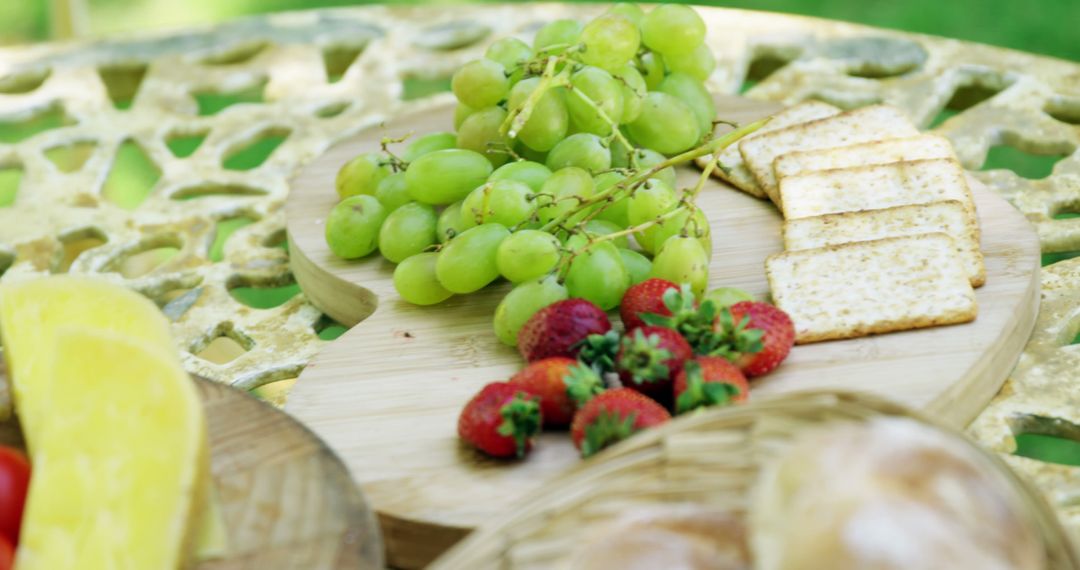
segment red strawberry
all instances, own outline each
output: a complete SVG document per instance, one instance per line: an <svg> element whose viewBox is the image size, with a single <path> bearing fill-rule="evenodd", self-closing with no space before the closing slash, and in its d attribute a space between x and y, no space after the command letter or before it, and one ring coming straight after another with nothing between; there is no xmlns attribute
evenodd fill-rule
<svg viewBox="0 0 1080 570"><path fill-rule="evenodd" d="M464 406L458 421L458 433L461 438L483 452L494 457L523 457L532 445L532 439L540 432L541 418L539 399L508 382L494 382L486 385Z"/></svg>
<svg viewBox="0 0 1080 570"><path fill-rule="evenodd" d="M646 428L664 423L672 417L660 404L636 391L626 388L619 388L604 392L594 397L575 415L571 428L571 436L575 445L580 451L583 457L587 457Z"/></svg>
<svg viewBox="0 0 1080 570"><path fill-rule="evenodd" d="M723 357L700 356L685 363L684 368L675 379L674 386L675 407L677 413L683 413L703 406L726 405L745 402L748 396L749 386L747 379L736 366Z"/></svg>
<svg viewBox="0 0 1080 570"><path fill-rule="evenodd" d="M624 329L628 331L646 324L642 319L640 315L644 313L671 316L672 312L665 304L663 297L665 292L670 289L679 290L679 285L667 280L658 278L651 278L628 288L620 303L620 314L624 325Z"/></svg>
<svg viewBox="0 0 1080 570"><path fill-rule="evenodd" d="M771 304L753 301L743 301L721 311L717 324L717 329L728 341L728 349L713 354L721 354L736 364L749 379L763 375L777 368L788 355L794 344L794 327L789 315Z"/></svg>
<svg viewBox="0 0 1080 570"><path fill-rule="evenodd" d="M569 425L578 406L582 404L594 395L605 390L601 377L589 367L574 359L563 357L551 357L532 362L510 379L510 383L539 398L544 427L565 427Z"/></svg>
<svg viewBox="0 0 1080 570"><path fill-rule="evenodd" d="M536 312L525 324L518 333L518 347L522 356L529 362L553 356L575 357L579 349L578 344L591 334L604 334L612 328L605 312L593 303L583 299L567 299L551 304Z"/></svg>
<svg viewBox="0 0 1080 570"><path fill-rule="evenodd" d="M685 361L693 357L692 347L677 331L668 328L656 326L643 326L635 329L623 338L619 353L616 358L616 366L624 386L631 388L658 399L666 400L670 393L671 382L681 370Z"/></svg>

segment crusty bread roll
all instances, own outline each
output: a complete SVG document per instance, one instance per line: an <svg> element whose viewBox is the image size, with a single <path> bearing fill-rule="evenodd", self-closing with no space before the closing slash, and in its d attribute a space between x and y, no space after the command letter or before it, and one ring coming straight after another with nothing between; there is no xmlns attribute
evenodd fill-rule
<svg viewBox="0 0 1080 570"><path fill-rule="evenodd" d="M751 567L744 523L741 517L712 508L689 504L635 511L616 520L592 536L586 536L582 545L572 556L568 567L575 570L747 570Z"/></svg>
<svg viewBox="0 0 1080 570"><path fill-rule="evenodd" d="M842 424L804 435L778 460L767 466L753 494L750 521L751 545L758 570L941 570L950 569L1007 570L1044 569L1045 555L1021 498L995 465L958 437L908 419L882 418L859 424Z"/></svg>

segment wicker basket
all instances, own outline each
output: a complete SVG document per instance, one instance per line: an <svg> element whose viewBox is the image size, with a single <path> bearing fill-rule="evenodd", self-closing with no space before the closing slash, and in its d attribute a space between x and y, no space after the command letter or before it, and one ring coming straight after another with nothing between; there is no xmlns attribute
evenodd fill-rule
<svg viewBox="0 0 1080 570"><path fill-rule="evenodd" d="M862 421L875 416L908 416L957 434L898 405L862 394L810 392L760 400L750 405L681 418L614 447L527 497L500 517L479 528L430 566L438 570L498 568L552 568L565 558L580 541L585 528L630 508L689 501L744 512L760 466L785 448L794 435L810 426L837 421ZM979 448L979 452L1004 473L1023 498L1030 520L1035 521L1045 546L1050 569L1080 569L1080 556L1053 511L1037 491L1013 474L999 458Z"/></svg>

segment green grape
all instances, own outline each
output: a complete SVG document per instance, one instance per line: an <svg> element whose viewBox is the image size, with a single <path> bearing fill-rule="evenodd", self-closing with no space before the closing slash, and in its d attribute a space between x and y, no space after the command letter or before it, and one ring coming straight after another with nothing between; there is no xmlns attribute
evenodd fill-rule
<svg viewBox="0 0 1080 570"><path fill-rule="evenodd" d="M618 138L613 138L610 144L611 162L611 168L626 169L629 165L629 158L634 149L628 147Z"/></svg>
<svg viewBox="0 0 1080 570"><path fill-rule="evenodd" d="M496 253L500 244L510 233L506 227L499 224L484 224L467 230L445 244L439 255L436 265L436 275L440 283L451 292L463 294L479 290L500 276L496 263Z"/></svg>
<svg viewBox="0 0 1080 570"><path fill-rule="evenodd" d="M626 18L618 15L607 14L595 18L584 27L579 37L584 48L580 53L580 59L586 64L612 71L618 70L629 62L637 53L641 38L638 26Z"/></svg>
<svg viewBox="0 0 1080 570"><path fill-rule="evenodd" d="M667 160L665 156L651 149L637 149L635 157L635 161L639 170L646 171L662 163ZM669 166L653 174L652 177L660 180L674 189L677 185L677 174L674 168Z"/></svg>
<svg viewBox="0 0 1080 570"><path fill-rule="evenodd" d="M403 154L402 159L407 162L411 162L424 155L439 150L443 150L456 148L457 136L451 132L436 132L421 136L408 145ZM469 108L470 115L474 110ZM455 128L461 126L456 123Z"/></svg>
<svg viewBox="0 0 1080 570"><path fill-rule="evenodd" d="M567 94L566 103L569 114L571 128L577 131L605 136L611 134L611 125L620 122L623 115L623 86L606 71L596 67L586 67L572 75L571 82L572 89ZM605 120L597 109L602 110L609 120ZM595 108L587 102L590 100L595 104Z"/></svg>
<svg viewBox="0 0 1080 570"><path fill-rule="evenodd" d="M363 257L371 253L377 248L380 228L387 215L386 210L373 195L358 195L347 198L334 206L327 218L325 228L325 236L328 246L335 255L344 259L354 259Z"/></svg>
<svg viewBox="0 0 1080 570"><path fill-rule="evenodd" d="M479 186L463 200L461 218L463 227L468 228L480 224L493 223L509 227L516 226L529 219L536 211L537 201L530 187L524 183L511 180L499 180Z"/></svg>
<svg viewBox="0 0 1080 570"><path fill-rule="evenodd" d="M366 153L357 156L345 164L338 172L336 178L336 188L338 195L342 199L358 195L374 195L380 181L390 175L392 171L386 160L378 153Z"/></svg>
<svg viewBox="0 0 1080 570"><path fill-rule="evenodd" d="M685 237L676 235L667 239L653 261L651 277L666 279L675 283L688 283L695 295L702 296L708 283L709 267L709 256L698 240L691 237Z"/></svg>
<svg viewBox="0 0 1080 570"><path fill-rule="evenodd" d="M517 286L500 302L495 311L494 322L495 334L500 341L510 346L516 346L518 333L525 323L539 310L553 303L566 299L568 295L567 289L552 276L541 280L535 280L523 283Z"/></svg>
<svg viewBox="0 0 1080 570"><path fill-rule="evenodd" d="M496 263L501 275L512 282L519 283L539 278L550 272L559 260L561 245L556 237L540 230L522 230L513 233L501 243L496 255Z"/></svg>
<svg viewBox="0 0 1080 570"><path fill-rule="evenodd" d="M552 174L552 171L542 164L526 160L511 162L495 170L488 179L489 183L500 180L512 180L524 183L530 187L534 193L540 192L543 185Z"/></svg>
<svg viewBox="0 0 1080 570"><path fill-rule="evenodd" d="M625 228L607 220L598 219L594 219L587 222L584 227L584 231L588 235L596 237L612 234L623 230ZM617 247L624 248L629 246L628 237L624 235L610 240Z"/></svg>
<svg viewBox="0 0 1080 570"><path fill-rule="evenodd" d="M625 228L628 224L627 208L628 204L628 198L625 191L617 191L625 195L620 197L616 197L615 200L604 207L604 204L600 204L596 207L603 207L602 211L596 216L597 220L605 221L613 223L621 228ZM594 183L597 194L602 192L621 182L625 179L624 175L617 172L604 172L594 178Z"/></svg>
<svg viewBox="0 0 1080 570"><path fill-rule="evenodd" d="M647 48L664 55L675 55L689 53L703 43L706 29L705 23L693 9L680 4L662 4L651 10L642 21L642 38Z"/></svg>
<svg viewBox="0 0 1080 570"><path fill-rule="evenodd" d="M469 150L459 149L449 149L432 152L421 157L410 163L406 171L406 181L409 193L414 200L424 203L434 205L448 204L462 199L471 191L485 182L493 170L491 162L483 155Z"/></svg>
<svg viewBox="0 0 1080 570"><path fill-rule="evenodd" d="M510 87L505 68L497 62L487 59L479 59L468 62L453 75L451 82L451 89L459 101L475 109L481 109L495 105L507 97Z"/></svg>
<svg viewBox="0 0 1080 570"><path fill-rule="evenodd" d="M619 253L630 277L630 286L635 285L644 281L650 277L652 266L652 261L640 253L630 249L620 248Z"/></svg>
<svg viewBox="0 0 1080 570"><path fill-rule="evenodd" d="M572 19L559 19L551 22L542 27L537 33L534 39L533 48L537 54L544 52L548 55L557 55L562 53L571 46L577 43L582 31L582 25L579 21Z"/></svg>
<svg viewBox="0 0 1080 570"><path fill-rule="evenodd" d="M529 61L532 57L532 49L524 42L516 38L508 37L497 40L490 45L485 52L485 57L502 65L506 70L511 72L525 62Z"/></svg>
<svg viewBox="0 0 1080 570"><path fill-rule="evenodd" d="M709 78L716 67L716 61L711 49L703 43L689 53L676 55L666 55L662 57L665 67L670 71L689 75L699 81L704 82Z"/></svg>
<svg viewBox="0 0 1080 570"><path fill-rule="evenodd" d="M540 97L528 119L516 135L518 139L533 150L545 152L550 150L565 137L568 129L568 113L565 101L564 89L557 88L550 90ZM519 81L510 92L509 109L521 108L540 82L537 76Z"/></svg>
<svg viewBox="0 0 1080 570"><path fill-rule="evenodd" d="M640 27L645 15L644 11L637 5L632 3L618 3L610 8L607 13L621 16L632 22L636 26Z"/></svg>
<svg viewBox="0 0 1080 570"><path fill-rule="evenodd" d="M663 154L672 155L688 150L694 146L702 135L698 123L697 115L686 103L669 94L657 92L649 92L645 99L641 114L634 122L629 124L628 129L632 139L639 145L655 150Z"/></svg>
<svg viewBox="0 0 1080 570"><path fill-rule="evenodd" d="M649 90L654 90L662 81L666 73L666 69L660 56L651 52L643 54L640 58L640 72Z"/></svg>
<svg viewBox="0 0 1080 570"><path fill-rule="evenodd" d="M515 151L519 156L527 161L543 164L546 162L547 152L536 151L529 147L519 140L514 144Z"/></svg>
<svg viewBox="0 0 1080 570"><path fill-rule="evenodd" d="M629 285L630 277L623 263L617 247L610 242L601 242L593 245L586 251L577 255L571 263L565 281L570 296L589 300L605 311L617 307ZM574 243L577 247L583 240L576 240L579 236L573 236L568 244Z"/></svg>
<svg viewBox="0 0 1080 570"><path fill-rule="evenodd" d="M592 197L595 192L593 179L585 169L570 167L555 171L541 188L541 196L537 202L542 206L538 210L538 217L540 222L545 224L575 209L580 205L580 201ZM585 215L584 212L573 215L566 225L573 225Z"/></svg>
<svg viewBox="0 0 1080 570"><path fill-rule="evenodd" d="M425 204L413 202L399 208L388 215L382 225L379 235L379 251L387 260L396 263L423 251L437 242L436 234L437 216L433 207Z"/></svg>
<svg viewBox="0 0 1080 570"><path fill-rule="evenodd" d="M656 253L659 246L672 236L680 235L685 229L689 235L697 238L706 252L711 252L711 239L710 230L706 216L697 206L689 207L680 207L678 212L659 224L654 225L635 235L635 239L644 251L652 253Z"/></svg>
<svg viewBox="0 0 1080 570"><path fill-rule="evenodd" d="M398 172L390 175L379 182L375 192L375 196L388 212L392 212L401 206L412 201L408 193L406 180L404 172Z"/></svg>
<svg viewBox="0 0 1080 570"><path fill-rule="evenodd" d="M627 217L630 225L637 225L654 219L672 210L677 204L679 199L674 189L664 182L658 179L649 179L644 185L640 186L628 200Z"/></svg>
<svg viewBox="0 0 1080 570"><path fill-rule="evenodd" d="M458 129L470 115L474 113L477 110L464 104L459 102L455 107L454 122L454 128ZM455 144L456 142L456 135L455 137Z"/></svg>
<svg viewBox="0 0 1080 570"><path fill-rule="evenodd" d="M753 295L741 289L729 287L722 287L708 291L703 300L712 300L718 308L727 307L739 302L746 301L754 301Z"/></svg>
<svg viewBox="0 0 1080 570"><path fill-rule="evenodd" d="M439 255L433 251L414 255L402 261L395 269L393 275L394 286L401 297L408 302L417 305L432 305L443 301L451 297L453 293L444 288L436 278L436 265Z"/></svg>
<svg viewBox="0 0 1080 570"><path fill-rule="evenodd" d="M556 145L548 154L546 165L553 171L572 166L580 167L592 173L596 173L610 168L611 156L610 151L603 139L595 135L587 133L577 133L567 137Z"/></svg>
<svg viewBox="0 0 1080 570"><path fill-rule="evenodd" d="M461 216L462 202L460 201L447 206L440 214L437 221L436 230L439 243L444 243L461 233L467 228L462 224Z"/></svg>
<svg viewBox="0 0 1080 570"><path fill-rule="evenodd" d="M500 133L500 128L507 115L506 111L500 107L494 106L476 112L469 116L462 124L458 130L457 139L457 147L483 154L496 167L505 163L510 158L507 148L510 142Z"/></svg>
<svg viewBox="0 0 1080 570"><path fill-rule="evenodd" d="M716 117L716 110L714 100L701 82L688 75L681 73L670 73L660 85L657 90L675 97L682 101L693 111L697 121L699 132L704 134L713 133L713 121Z"/></svg>
<svg viewBox="0 0 1080 570"><path fill-rule="evenodd" d="M614 74L621 87L623 103L623 111L620 123L629 123L635 120L640 114L643 105L643 101L648 89L645 79L633 65L628 64Z"/></svg>

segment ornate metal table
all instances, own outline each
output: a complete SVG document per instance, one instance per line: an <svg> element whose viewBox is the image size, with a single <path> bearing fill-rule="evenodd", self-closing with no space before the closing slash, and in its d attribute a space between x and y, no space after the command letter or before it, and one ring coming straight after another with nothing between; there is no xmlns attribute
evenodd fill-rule
<svg viewBox="0 0 1080 570"><path fill-rule="evenodd" d="M91 43L50 44L0 50L0 279L61 272L98 273L127 284L159 302L173 319L176 337L190 372L248 389L295 377L319 348L326 321L291 285L282 208L293 172L334 143L393 114L424 108L445 95L417 96L444 89L450 72L499 36L528 34L547 20L597 13L601 7L552 4L440 8L365 8L287 13L179 33ZM1080 184L1080 65L993 47L808 18L735 10L703 9L719 65L709 84L716 91L790 103L813 97L849 108L882 100L905 108L917 123L951 138L965 166L1019 208L1037 228L1046 254L1080 250ZM1080 469L1014 456L1016 433L1044 434L1080 441L1080 349L1072 344L1080 328L1080 259L1068 259L1043 268L1042 312L1025 354L998 397L970 427L970 433L1038 483L1075 532L1080 532ZM1028 153L1064 156L1046 178L1031 181L1008 170L979 171L991 146L1007 145ZM205 358L205 349L224 337L240 348L231 360ZM250 301L250 289L267 291L279 301ZM238 227L222 245L216 237Z"/></svg>

